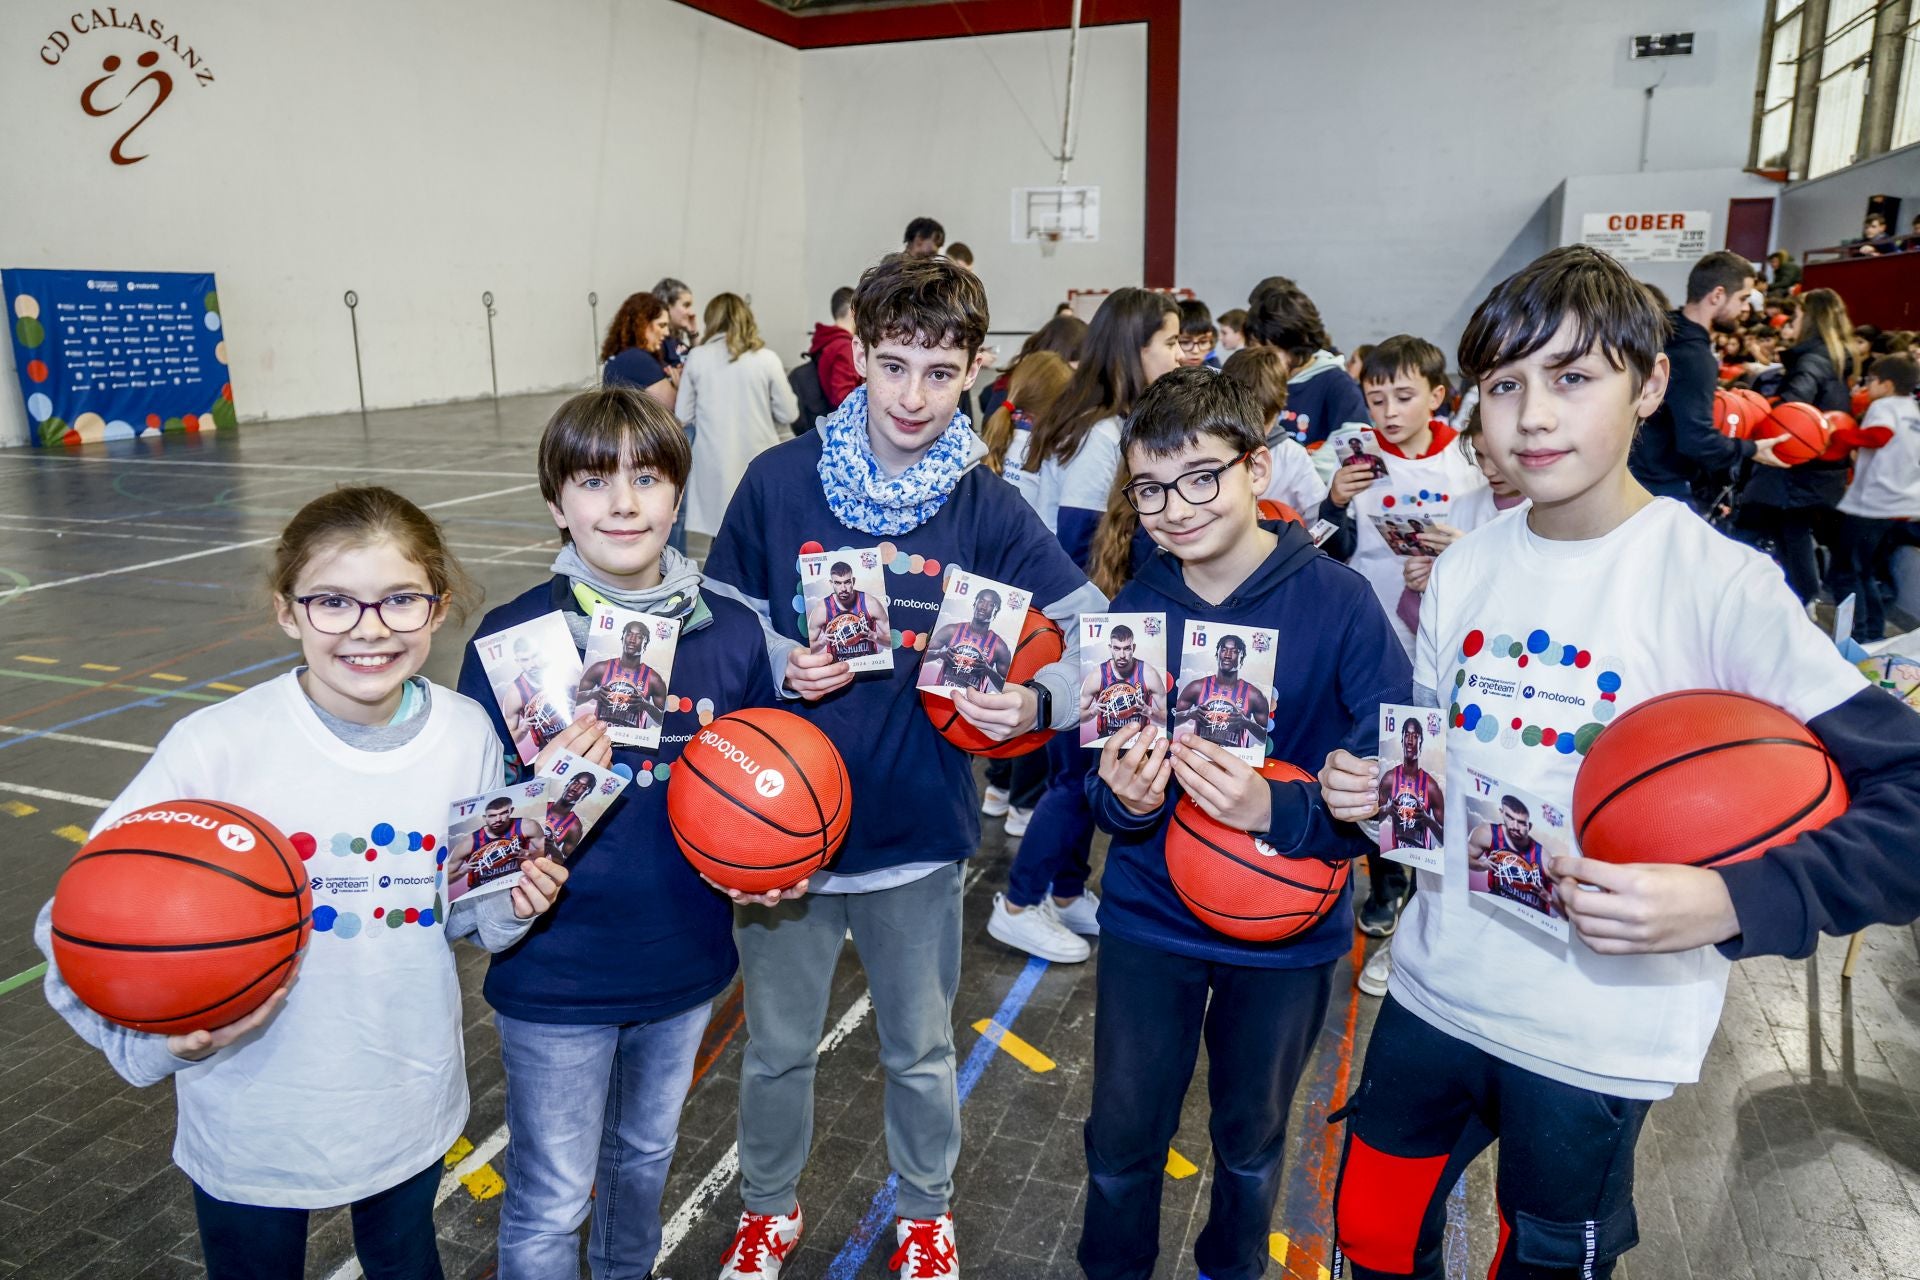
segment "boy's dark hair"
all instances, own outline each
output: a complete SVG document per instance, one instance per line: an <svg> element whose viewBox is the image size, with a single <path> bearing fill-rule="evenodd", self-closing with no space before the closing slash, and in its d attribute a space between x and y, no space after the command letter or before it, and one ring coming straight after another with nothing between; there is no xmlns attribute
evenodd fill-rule
<svg viewBox="0 0 1920 1280"><path fill-rule="evenodd" d="M1897 394L1910 397L1920 383L1920 367L1911 357L1903 355L1881 355L1870 362L1868 377L1885 380L1892 385Z"/></svg>
<svg viewBox="0 0 1920 1280"><path fill-rule="evenodd" d="M1300 364L1331 345L1317 308L1310 298L1291 281L1281 277L1273 277L1259 285L1249 307L1244 333L1250 341L1279 348Z"/></svg>
<svg viewBox="0 0 1920 1280"><path fill-rule="evenodd" d="M1425 380L1429 387L1449 388L1446 356L1435 344L1413 335L1401 334L1386 339L1368 349L1363 357L1359 381L1363 387L1375 383L1390 383L1402 373L1415 373Z"/></svg>
<svg viewBox="0 0 1920 1280"><path fill-rule="evenodd" d="M955 242L951 245L946 247L945 252L947 257L968 266L974 265L974 255L969 246L963 242Z"/></svg>
<svg viewBox="0 0 1920 1280"><path fill-rule="evenodd" d="M1204 302L1196 299L1189 299L1178 302L1181 334L1216 334L1215 324L1209 308Z"/></svg>
<svg viewBox="0 0 1920 1280"><path fill-rule="evenodd" d="M1287 404L1289 367L1285 357L1276 349L1264 347L1244 347L1229 356L1220 368L1221 376L1246 388L1266 423L1272 424Z"/></svg>
<svg viewBox="0 0 1920 1280"><path fill-rule="evenodd" d="M851 309L856 290L851 286L841 286L834 291L830 300L830 318L837 320L847 314Z"/></svg>
<svg viewBox="0 0 1920 1280"><path fill-rule="evenodd" d="M1630 372L1636 388L1647 380L1664 348L1665 318L1644 286L1610 256L1583 244L1553 249L1495 287L1476 309L1460 339L1457 361L1464 374L1476 383L1496 367L1536 353L1553 341L1563 324L1572 324L1572 341L1566 349L1551 353L1556 360L1574 360L1597 348L1614 368Z"/></svg>
<svg viewBox="0 0 1920 1280"><path fill-rule="evenodd" d="M1690 270L1687 283L1686 300L1690 303L1702 301L1717 288L1723 288L1730 294L1737 292L1741 285L1755 276L1753 264L1737 253L1723 250L1710 253L1700 258Z"/></svg>
<svg viewBox="0 0 1920 1280"><path fill-rule="evenodd" d="M1216 325L1221 328L1231 329L1238 333L1244 333L1247 316L1247 311L1243 308L1234 308L1215 317Z"/></svg>
<svg viewBox="0 0 1920 1280"><path fill-rule="evenodd" d="M557 408L545 426L538 447L539 484L544 500L557 506L560 492L569 479L582 473L616 472L624 461L637 469L652 469L682 492L691 466L691 451L685 432L671 410L643 392L627 386L610 386L579 393ZM571 536L564 528L560 531L563 542L571 542Z"/></svg>
<svg viewBox="0 0 1920 1280"><path fill-rule="evenodd" d="M1123 455L1137 447L1149 455L1162 457L1176 453L1204 435L1220 437L1236 456L1265 446L1267 426L1250 392L1236 381L1202 366L1178 368L1158 379L1135 404L1124 425L1121 440Z"/></svg>
<svg viewBox="0 0 1920 1280"><path fill-rule="evenodd" d="M970 361L986 337L989 321L987 294L977 275L946 259L891 254L862 273L853 301L856 335L869 352L887 340L930 348L960 346Z"/></svg>
<svg viewBox="0 0 1920 1280"><path fill-rule="evenodd" d="M941 223L932 218L923 216L914 218L907 225L903 238L903 246L912 244L916 240L924 238L932 239L937 248L945 244L945 230Z"/></svg>

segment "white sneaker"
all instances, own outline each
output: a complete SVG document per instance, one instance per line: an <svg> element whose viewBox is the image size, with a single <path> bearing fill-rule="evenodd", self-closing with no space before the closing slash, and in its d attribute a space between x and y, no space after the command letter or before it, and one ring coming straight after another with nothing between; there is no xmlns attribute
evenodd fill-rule
<svg viewBox="0 0 1920 1280"><path fill-rule="evenodd" d="M1374 950L1367 960L1357 980L1358 989L1367 996L1382 997L1387 993L1389 979L1392 969L1390 942L1382 941Z"/></svg>
<svg viewBox="0 0 1920 1280"><path fill-rule="evenodd" d="M1027 830L1034 811L1030 808L1023 808L1015 806L1009 806L1005 819L1004 828L1006 835L1011 838L1018 838L1024 835Z"/></svg>
<svg viewBox="0 0 1920 1280"><path fill-rule="evenodd" d="M1010 792L1006 789L990 785L984 790L981 812L984 816L999 817L1007 815L1010 807Z"/></svg>
<svg viewBox="0 0 1920 1280"><path fill-rule="evenodd" d="M1085 961L1091 955L1088 943L1064 926L1056 916L1043 905L1014 912L1009 909L1004 894L996 893L988 927L990 936L1011 947L1053 962L1076 963Z"/></svg>
<svg viewBox="0 0 1920 1280"><path fill-rule="evenodd" d="M1088 937L1100 936L1100 928L1096 916L1101 901L1092 890L1083 890L1082 894L1063 907L1049 896L1047 903L1055 917L1067 928L1076 934Z"/></svg>
<svg viewBox="0 0 1920 1280"><path fill-rule="evenodd" d="M889 1268L898 1272L903 1280L958 1280L957 1254L951 1213L929 1219L897 1219L896 1228L898 1247L888 1263Z"/></svg>
<svg viewBox="0 0 1920 1280"><path fill-rule="evenodd" d="M786 1259L796 1245L804 1229L802 1212L797 1202L791 1215L771 1215L742 1212L733 1241L723 1256L719 1280L778 1280Z"/></svg>

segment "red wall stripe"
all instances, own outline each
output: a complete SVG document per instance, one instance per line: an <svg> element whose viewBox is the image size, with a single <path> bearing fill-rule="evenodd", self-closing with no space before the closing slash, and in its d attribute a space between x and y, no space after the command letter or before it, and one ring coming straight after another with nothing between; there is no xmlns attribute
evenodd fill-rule
<svg viewBox="0 0 1920 1280"><path fill-rule="evenodd" d="M902 5L799 16L760 0L678 0L683 4L798 49L810 49L951 38L1066 28L1071 18L1071 0L965 0L959 3ZM1175 285L1180 37L1180 0L1083 0L1082 26L1147 24L1144 246L1143 280L1150 287Z"/></svg>

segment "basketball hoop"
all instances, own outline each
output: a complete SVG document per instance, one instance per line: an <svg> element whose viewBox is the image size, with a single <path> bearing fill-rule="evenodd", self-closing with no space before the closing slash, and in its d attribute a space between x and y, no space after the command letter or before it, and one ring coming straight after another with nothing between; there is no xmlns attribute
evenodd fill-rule
<svg viewBox="0 0 1920 1280"><path fill-rule="evenodd" d="M1041 228L1037 232L1037 237L1042 256L1049 258L1053 256L1063 235L1062 227L1055 225Z"/></svg>

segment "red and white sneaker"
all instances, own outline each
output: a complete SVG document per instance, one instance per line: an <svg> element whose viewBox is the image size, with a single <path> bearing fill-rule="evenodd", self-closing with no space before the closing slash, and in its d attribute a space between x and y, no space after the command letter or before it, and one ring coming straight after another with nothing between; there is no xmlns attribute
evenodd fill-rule
<svg viewBox="0 0 1920 1280"><path fill-rule="evenodd" d="M896 1227L898 1246L888 1264L889 1268L898 1271L903 1280L956 1280L959 1274L952 1216L948 1213L929 1219L897 1219Z"/></svg>
<svg viewBox="0 0 1920 1280"><path fill-rule="evenodd" d="M778 1280L787 1257L797 1244L804 1227L801 1208L796 1204L791 1214L759 1214L742 1211L733 1241L723 1256L719 1280L740 1280L744 1277L753 1277L759 1280Z"/></svg>

